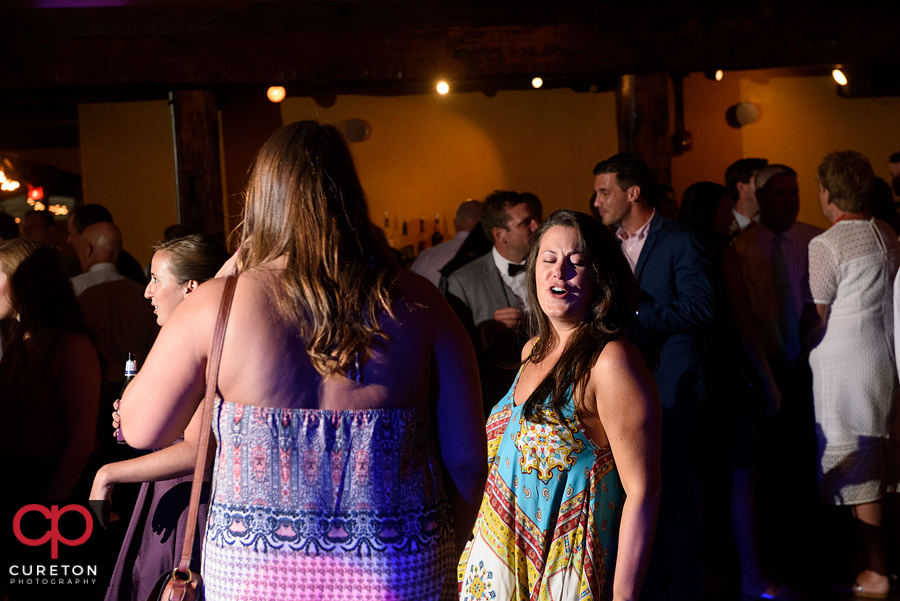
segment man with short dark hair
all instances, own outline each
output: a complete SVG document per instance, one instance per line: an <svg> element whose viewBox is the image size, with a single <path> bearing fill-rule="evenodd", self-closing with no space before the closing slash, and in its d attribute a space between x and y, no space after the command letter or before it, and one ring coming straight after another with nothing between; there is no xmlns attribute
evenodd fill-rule
<svg viewBox="0 0 900 601"><path fill-rule="evenodd" d="M496 191L484 199L481 214L481 226L493 245L491 251L460 268L449 276L447 298L469 332L478 356L484 407L486 416L507 391L516 373L508 367L518 362L524 340L519 331L523 319L527 288L525 280L524 265L531 241L541 221L542 207L539 199L532 194L507 191Z"/></svg>
<svg viewBox="0 0 900 601"><path fill-rule="evenodd" d="M663 408L661 439L661 502L655 541L641 599L700 599L702 586L700 566L700 519L696 485L696 464L692 453L697 408L705 396L702 345L702 332L713 320L713 293L708 274L708 260L705 251L694 233L680 223L663 217L645 201L644 195L653 183L651 171L644 161L632 154L619 154L597 164L594 170L595 206L604 224L614 229L639 285L641 294L637 318L660 346L659 367L654 375Z"/></svg>
<svg viewBox="0 0 900 601"><path fill-rule="evenodd" d="M725 185L734 202L733 213L740 231L744 231L759 220L759 206L755 194L755 186L754 177L757 172L768 164L767 159L755 158L739 159L727 168L725 174Z"/></svg>

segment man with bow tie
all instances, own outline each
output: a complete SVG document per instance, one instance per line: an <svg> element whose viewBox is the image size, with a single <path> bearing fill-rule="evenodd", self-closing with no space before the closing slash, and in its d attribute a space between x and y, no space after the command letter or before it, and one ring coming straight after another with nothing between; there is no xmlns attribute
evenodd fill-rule
<svg viewBox="0 0 900 601"><path fill-rule="evenodd" d="M519 330L523 320L526 295L525 262L531 241L541 221L542 209L540 200L532 194L507 191L495 191L484 199L481 217L482 228L493 244L491 251L452 273L448 283L447 299L469 332L479 361L485 417L507 391L515 376L515 371L508 368L518 363L524 339Z"/></svg>

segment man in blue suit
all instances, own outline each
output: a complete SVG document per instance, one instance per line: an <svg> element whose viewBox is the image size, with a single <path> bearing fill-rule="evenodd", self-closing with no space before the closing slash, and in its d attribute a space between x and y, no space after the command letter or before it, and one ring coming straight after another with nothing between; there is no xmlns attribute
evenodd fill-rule
<svg viewBox="0 0 900 601"><path fill-rule="evenodd" d="M701 595L700 520L696 488L696 468L692 451L697 407L704 397L703 330L711 324L713 316L713 292L708 275L709 265L706 252L693 232L681 224L661 216L645 200L644 193L652 184L652 174L644 161L632 154L619 154L595 165L594 204L604 224L614 229L639 284L641 297L636 316L660 351L659 367L654 374L663 408L661 459L662 496L655 542L641 599L699 599Z"/></svg>

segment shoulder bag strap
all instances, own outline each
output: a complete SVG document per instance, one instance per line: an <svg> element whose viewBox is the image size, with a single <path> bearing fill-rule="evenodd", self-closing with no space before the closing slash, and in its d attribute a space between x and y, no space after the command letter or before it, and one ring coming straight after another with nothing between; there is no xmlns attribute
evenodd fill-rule
<svg viewBox="0 0 900 601"><path fill-rule="evenodd" d="M222 351L225 331L237 281L237 276L231 276L226 279L209 358L206 388L206 392L203 402L203 414L197 458L191 492L190 503L183 548L178 570L185 574L190 574L190 566L199 507L199 503L208 452L214 401L217 388L217 377Z"/></svg>

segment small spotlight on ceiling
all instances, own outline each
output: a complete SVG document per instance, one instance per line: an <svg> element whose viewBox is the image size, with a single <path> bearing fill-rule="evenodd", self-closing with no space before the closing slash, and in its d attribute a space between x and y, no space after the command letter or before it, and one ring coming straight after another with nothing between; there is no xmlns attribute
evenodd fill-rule
<svg viewBox="0 0 900 601"><path fill-rule="evenodd" d="M708 70L704 72L704 76L708 79L716 81L721 81L724 77L724 71L720 69L721 70Z"/></svg>
<svg viewBox="0 0 900 601"><path fill-rule="evenodd" d="M722 70L717 70L715 73L715 79L716 81L720 81L723 79L724 75L724 71Z"/></svg>
<svg viewBox="0 0 900 601"><path fill-rule="evenodd" d="M542 88L543 82L542 78L538 77L534 77L531 82L534 89Z"/></svg>
<svg viewBox="0 0 900 601"><path fill-rule="evenodd" d="M270 86L267 91L267 97L271 102L275 103L279 103L285 99L286 95L286 91L284 87L280 86Z"/></svg>
<svg viewBox="0 0 900 601"><path fill-rule="evenodd" d="M438 93L443 95L448 93L450 88L449 87L448 83L444 81L442 81L437 84L436 89Z"/></svg>
<svg viewBox="0 0 900 601"><path fill-rule="evenodd" d="M840 68L835 68L832 72L832 76L837 83L842 86L847 85L848 81L845 75Z"/></svg>

